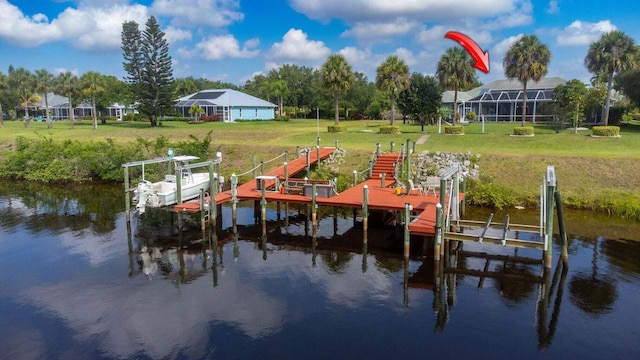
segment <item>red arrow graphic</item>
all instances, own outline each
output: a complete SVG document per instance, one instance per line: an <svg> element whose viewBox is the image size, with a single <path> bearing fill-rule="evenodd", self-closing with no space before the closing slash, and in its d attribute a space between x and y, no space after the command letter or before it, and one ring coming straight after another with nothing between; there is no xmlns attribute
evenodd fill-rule
<svg viewBox="0 0 640 360"><path fill-rule="evenodd" d="M481 48L470 38L464 34L454 31L450 31L445 34L444 38L448 38L460 43L472 57L475 61L474 67L479 70L485 73L489 73L490 69L489 60L489 54L487 50L483 52Z"/></svg>

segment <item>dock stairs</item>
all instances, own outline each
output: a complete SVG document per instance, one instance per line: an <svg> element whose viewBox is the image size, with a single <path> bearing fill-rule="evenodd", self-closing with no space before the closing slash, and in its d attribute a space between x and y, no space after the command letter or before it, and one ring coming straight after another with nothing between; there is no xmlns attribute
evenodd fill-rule
<svg viewBox="0 0 640 360"><path fill-rule="evenodd" d="M394 164L401 161L400 155L397 153L389 153L385 154L382 154L378 156L372 170L372 179L379 179L382 173L386 173L385 177L390 181L394 178L395 170Z"/></svg>

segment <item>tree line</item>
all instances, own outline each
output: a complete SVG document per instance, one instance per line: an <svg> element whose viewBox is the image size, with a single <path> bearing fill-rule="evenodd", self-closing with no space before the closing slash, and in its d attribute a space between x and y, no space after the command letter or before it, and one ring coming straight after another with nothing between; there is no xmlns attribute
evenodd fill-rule
<svg viewBox="0 0 640 360"><path fill-rule="evenodd" d="M480 85L470 56L461 47L448 48L438 62L435 76L411 73L403 59L391 55L377 67L375 81L370 81L364 73L354 71L342 54L331 54L319 69L291 64L286 64L263 75L256 75L242 86L200 78L173 78L169 45L156 19L150 16L142 32L134 21L123 22L122 33L123 67L127 74L124 79L89 71L79 77L69 72L53 75L45 68L32 73L22 67L15 69L11 65L6 75L0 71L0 127L4 117L4 109L15 110L15 116L24 115L27 127L31 108L50 91L69 98L70 127L73 127L73 104L91 102L94 128L97 128L97 113L114 103L133 104L155 127L158 117L175 115L175 99L204 89L227 88L241 91L277 104L279 114L294 117L334 117L335 123L354 114L363 114L372 118L388 118L393 126L396 116L396 105L403 119L410 118L423 124L432 122L443 113L441 98L442 90L453 90L456 104L459 91L465 91ZM640 106L640 66L640 48L623 31L615 30L605 34L591 45L585 57L585 66L593 75L590 89L576 79L554 90L557 115L578 121L604 103L604 123L608 124L608 118L612 88L621 91L635 106ZM530 81L538 81L546 75L551 58L550 49L534 35L525 35L511 46L503 58L505 77L519 81L523 84L522 125L526 118L526 90ZM455 105L452 110L454 122L459 117Z"/></svg>

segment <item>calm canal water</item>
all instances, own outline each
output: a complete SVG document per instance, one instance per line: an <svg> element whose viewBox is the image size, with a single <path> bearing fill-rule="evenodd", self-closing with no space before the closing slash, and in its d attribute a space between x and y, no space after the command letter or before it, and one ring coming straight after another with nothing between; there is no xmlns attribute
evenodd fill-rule
<svg viewBox="0 0 640 360"><path fill-rule="evenodd" d="M421 244L413 243L411 260L406 263L402 257L402 241L393 229L369 229L367 249L363 248L361 230L350 214L322 214L316 241L302 215L291 207L288 227L273 208L269 208L266 237L250 203L240 207L235 237L229 208L224 206L220 231L203 236L197 225L186 221L184 231L178 231L169 214L157 211L133 219L130 232L126 227L122 192L119 186L94 186L63 189L42 185L0 184L0 359L200 359L209 358L232 359L316 359L341 358L356 359L431 358L464 359L527 358L640 359L640 225L572 211L566 214L570 242L569 269L558 268L559 247L554 250L554 266L546 280L540 265L505 261L506 256L542 259L540 251L510 249L491 245L465 244L449 257L451 267L443 273L443 283L435 282L432 256L421 257ZM537 224L536 214L512 210L511 222ZM487 215L482 209L468 209L467 218L485 219ZM489 252L489 259L477 256Z"/></svg>

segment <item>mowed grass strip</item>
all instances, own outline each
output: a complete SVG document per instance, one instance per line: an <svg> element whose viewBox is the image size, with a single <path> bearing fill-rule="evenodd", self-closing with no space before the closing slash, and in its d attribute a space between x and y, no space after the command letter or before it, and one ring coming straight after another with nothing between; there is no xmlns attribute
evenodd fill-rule
<svg viewBox="0 0 640 360"><path fill-rule="evenodd" d="M380 143L383 151L389 151L391 142L395 143L395 151L399 151L409 138L412 143L427 134L427 141L415 147L417 151L470 152L481 155L480 170L482 176L515 192L522 200L535 201L547 165L554 165L563 197L577 206L597 208L599 202L606 202L608 198L628 198L632 202L640 202L640 125L626 125L621 128L621 138L592 138L589 130L574 134L569 130L556 131L548 124L535 125L535 137L510 137L518 123L485 123L483 134L480 122L465 126L465 136L439 135L437 126L422 126L414 124L404 124L398 119L394 124L400 127L401 135L378 134L379 125L388 125L388 120L340 121L349 130L345 133L327 133L327 126L332 125L334 120L299 119L286 122L267 121L228 123L212 123L190 124L182 122L163 121L161 127L152 128L145 122L110 122L93 131L91 121L76 121L72 130L67 122L56 122L51 130L42 122L32 122L29 128L25 128L21 121L5 121L5 127L0 129L0 151L12 151L17 136L34 139L46 137L58 141L97 141L109 139L122 144L140 139L152 140L162 136L174 141L185 140L192 136L202 138L211 131L213 150L223 152L223 170L227 175L247 171L251 166L252 153L257 161L271 159L286 150L315 146L317 137L321 137L321 146L334 146L336 139L340 147L347 150L346 162L340 166L340 173L348 177L355 170L362 170L367 164L376 143Z"/></svg>

